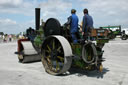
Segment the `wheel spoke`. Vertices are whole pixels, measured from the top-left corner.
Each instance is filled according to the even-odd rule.
[[[48,65],[50,70],[51,68],[51,71],[53,67],[53,63],[50,59],[50,63]]]
[[[48,50],[44,50],[48,53],[50,53],[50,51]]]
[[[56,73],[59,69],[59,64],[57,60],[56,61]]]
[[[57,56],[58,60],[59,58],[62,63],[64,60],[64,58],[60,56]]]
[[[58,52],[61,48],[61,47],[60,45],[57,49]]]
[[[50,56],[47,56],[46,58],[48,62],[49,66],[50,65],[52,64],[50,58]]]
[[[51,49],[48,44],[47,47],[49,51],[50,53],[51,51]]]
[[[49,56],[46,57],[51,58],[50,54]]]
[[[53,38],[52,49],[53,51],[55,48],[55,40]]]

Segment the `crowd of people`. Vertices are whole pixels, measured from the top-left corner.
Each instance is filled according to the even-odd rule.
[[[17,40],[17,39],[16,35],[8,34],[3,34],[5,35],[0,35],[0,43],[2,43],[13,42]]]

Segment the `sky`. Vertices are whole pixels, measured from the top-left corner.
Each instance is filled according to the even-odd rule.
[[[90,14],[93,18],[94,24],[94,28],[99,28],[97,27],[104,26],[113,25],[113,26],[117,25],[121,25],[123,29],[124,28],[128,28],[128,0],[0,0],[0,32],[2,32],[10,34],[17,34],[17,33],[25,31],[27,28],[32,27],[35,29],[35,8],[39,7],[40,9],[41,7],[41,20],[42,18],[45,22],[48,18],[54,18],[58,19],[62,26],[67,20],[67,16],[68,17],[72,14],[70,13],[71,9],[75,9],[77,10],[76,14],[78,15],[79,19],[79,23],[81,23],[83,16],[83,9],[86,8],[89,10],[89,16]]]

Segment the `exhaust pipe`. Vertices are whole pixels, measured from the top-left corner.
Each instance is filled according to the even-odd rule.
[[[40,8],[35,8],[35,20],[36,30],[39,30],[40,24]]]

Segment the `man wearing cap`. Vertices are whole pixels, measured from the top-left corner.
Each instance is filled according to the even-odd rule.
[[[66,25],[70,25],[70,32],[72,37],[73,43],[77,43],[78,41],[76,35],[78,32],[78,20],[79,22],[77,15],[76,16],[76,11],[77,10],[73,9],[71,11],[71,15],[72,16],[68,17],[68,21],[64,24]]]
[[[92,17],[88,14],[88,9],[85,8],[83,11],[84,14],[83,19],[82,32],[82,34],[86,40],[87,38],[88,37],[90,32],[91,32],[91,30],[93,27],[93,21]]]

